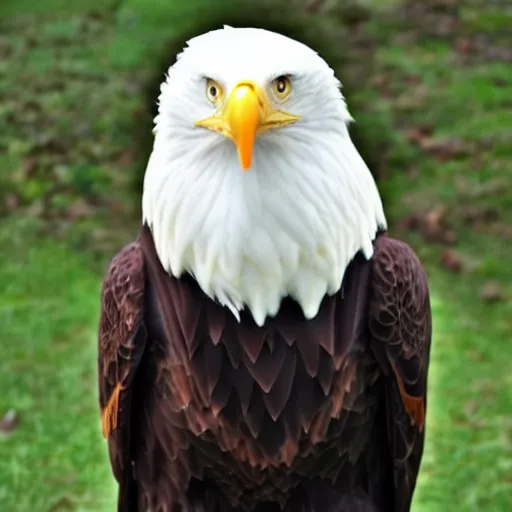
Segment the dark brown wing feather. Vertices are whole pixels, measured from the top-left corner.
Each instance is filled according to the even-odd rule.
[[[386,399],[388,438],[394,464],[395,512],[408,511],[417,477],[424,444],[428,370],[431,338],[431,313],[427,278],[419,260],[413,250],[407,244],[382,235],[376,240],[373,268],[369,323],[373,350],[386,376]]]
[[[285,299],[279,315],[260,328],[256,326],[248,313],[243,312],[240,323],[224,308],[207,298],[190,276],[178,280],[168,277],[158,261],[149,230],[145,227],[139,241],[124,248],[112,261],[103,285],[99,348],[99,382],[103,427],[108,440],[112,469],[120,485],[119,510],[127,511],[166,506],[191,503],[194,499],[212,504],[203,510],[235,510],[228,506],[200,496],[209,488],[203,485],[195,492],[194,482],[213,480],[231,502],[249,511],[267,498],[283,504],[304,478],[312,483],[311,497],[321,500],[311,510],[327,510],[322,500],[348,499],[340,510],[372,510],[365,498],[359,503],[357,493],[365,487],[383,510],[408,511],[423,449],[427,373],[431,326],[426,277],[410,247],[384,236],[378,238],[372,263],[358,255],[347,271],[342,293],[325,299],[317,318],[306,322],[295,303]],[[340,494],[331,498],[313,481],[318,477],[338,482]],[[384,376],[388,442],[381,438],[387,430],[380,422],[382,372]],[[394,462],[394,486],[387,483],[388,463]],[[394,505],[385,496],[394,487]],[[388,444],[393,461],[388,460]]]
[[[142,322],[144,310],[144,262],[142,252],[138,241],[126,246],[112,260],[104,280],[102,288],[98,351],[99,400],[100,404],[103,434],[108,440],[109,454],[113,472],[120,485],[119,510],[128,510],[136,505],[135,486],[131,485],[131,460],[130,453],[131,419],[130,414],[133,389],[132,384],[144,351],[146,340],[146,332]]]

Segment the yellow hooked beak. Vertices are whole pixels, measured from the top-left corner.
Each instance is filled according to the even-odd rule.
[[[282,127],[301,119],[298,116],[274,109],[270,104],[263,90],[252,82],[246,81],[237,84],[218,112],[212,116],[195,122],[195,126],[206,128],[220,133],[233,140],[237,148],[241,167],[245,170],[251,168],[253,149],[256,135],[272,128]]]

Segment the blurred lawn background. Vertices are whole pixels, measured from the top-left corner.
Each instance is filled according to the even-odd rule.
[[[431,283],[435,332],[431,368],[426,453],[412,511],[417,512],[509,511],[512,503],[512,121],[512,4],[506,1],[398,0],[346,2],[333,0],[254,2],[224,2],[165,0],[1,0],[0,15],[0,512],[114,511],[116,492],[100,430],[96,393],[96,337],[101,279],[107,263],[118,249],[137,234],[140,204],[140,185],[152,141],[151,130],[159,84],[186,37],[224,24],[257,25],[282,31],[314,46],[337,70],[357,122],[352,129],[358,146],[380,182],[393,234],[410,242],[424,261]]]

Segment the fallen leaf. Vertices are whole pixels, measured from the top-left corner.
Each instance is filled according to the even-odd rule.
[[[419,213],[412,213],[399,221],[397,224],[397,228],[400,230],[413,231],[420,229],[421,225],[421,219]]]
[[[398,229],[409,231],[419,231],[426,241],[431,242],[452,245],[458,241],[458,235],[450,226],[447,219],[447,209],[445,205],[440,204],[426,212],[415,212],[404,218],[398,224]]]
[[[423,139],[420,144],[421,149],[432,154],[440,161],[445,161],[454,158],[465,156],[471,154],[474,150],[474,145],[459,138],[437,139],[428,138],[430,139]]]
[[[19,423],[19,419],[18,415],[15,410],[10,409],[4,416],[0,421],[0,433],[9,433],[16,429]]]
[[[441,257],[441,263],[444,268],[450,271],[455,272],[459,272],[463,269],[462,259],[461,255],[457,252],[451,249],[447,249],[442,252]]]
[[[481,289],[479,294],[480,298],[483,302],[491,303],[499,301],[503,298],[501,289],[500,284],[496,281],[492,280],[485,283]]]
[[[447,210],[444,205],[438,205],[438,206],[426,213],[423,219],[422,226],[422,232],[427,240],[440,242],[444,240],[444,234],[446,230],[446,216]]]

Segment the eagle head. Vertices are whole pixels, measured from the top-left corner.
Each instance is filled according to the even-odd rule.
[[[192,39],[171,67],[161,89],[158,114],[155,120],[155,141],[144,180],[143,209],[144,221],[151,229],[161,264],[170,274],[179,277],[185,272],[192,275],[206,294],[228,307],[236,316],[247,306],[257,324],[262,325],[266,317],[275,315],[283,298],[288,295],[297,301],[308,319],[315,316],[324,296],[339,291],[346,267],[359,250],[371,257],[375,235],[386,223],[381,201],[373,177],[350,139],[347,125],[351,118],[334,72],[318,54],[307,46],[279,34],[260,29],[223,27]]]

